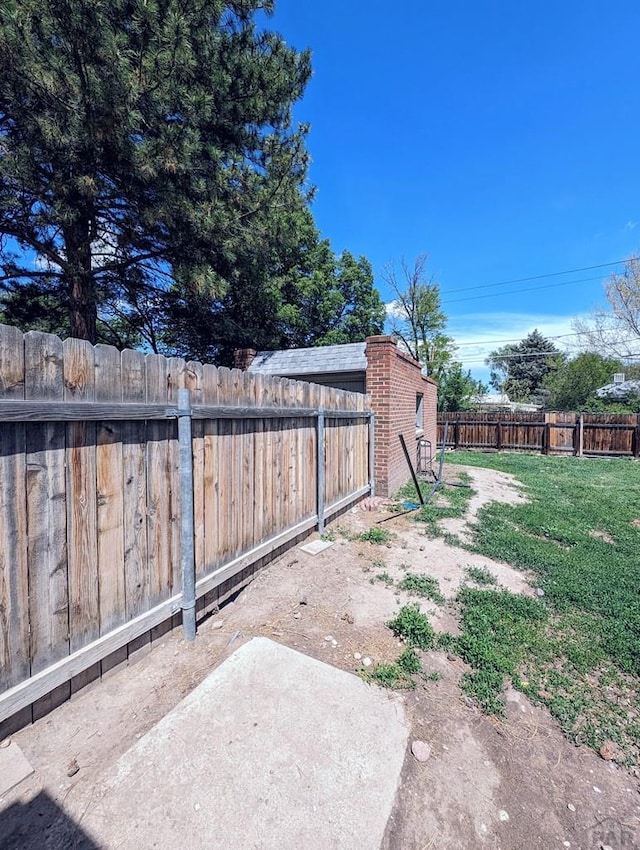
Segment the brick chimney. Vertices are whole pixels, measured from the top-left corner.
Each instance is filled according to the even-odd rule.
[[[234,363],[233,361],[234,368],[246,371],[253,361],[257,353],[256,349],[250,348],[245,348],[243,349],[235,349],[234,352]]]

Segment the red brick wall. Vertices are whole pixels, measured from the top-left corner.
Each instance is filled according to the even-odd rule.
[[[233,364],[234,368],[246,371],[252,363],[257,353],[256,349],[250,348],[243,349],[234,349],[234,359]]]
[[[413,464],[416,459],[416,397],[419,392],[423,394],[423,438],[431,441],[435,453],[437,433],[436,413],[437,401],[437,386],[433,380],[421,375],[421,365],[399,349],[395,339],[390,336],[375,336],[367,339],[366,351],[367,361],[366,386],[376,418],[375,435],[375,463],[376,495],[390,496],[410,478],[410,472],[406,462],[398,435],[403,433]]]

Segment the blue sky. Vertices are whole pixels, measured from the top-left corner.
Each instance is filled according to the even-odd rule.
[[[451,334],[460,345],[458,356],[479,377],[487,377],[481,359],[503,339],[519,339],[536,326],[548,336],[571,333],[571,318],[603,302],[602,279],[616,266],[486,289],[457,290],[619,261],[640,248],[640,52],[636,46],[640,29],[640,4],[635,0],[576,0],[529,2],[479,0],[390,2],[276,0],[276,13],[269,24],[297,48],[311,47],[314,75],[303,100],[296,106],[296,119],[310,123],[311,182],[318,187],[314,210],[317,223],[336,251],[346,248],[371,260],[383,298],[391,300],[381,276],[384,265],[427,253],[439,284]]]

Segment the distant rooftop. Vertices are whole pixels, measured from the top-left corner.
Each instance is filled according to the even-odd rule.
[[[640,393],[640,380],[625,380],[621,381],[616,381],[600,388],[595,391],[596,397],[614,399],[617,398],[624,398],[633,393]]]
[[[365,352],[366,342],[327,346],[258,352],[247,370],[264,374],[289,376],[296,375],[366,371],[367,361]]]

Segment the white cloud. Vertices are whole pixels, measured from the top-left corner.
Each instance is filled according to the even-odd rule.
[[[572,323],[577,317],[573,315],[567,316],[503,312],[472,313],[454,317],[448,321],[447,331],[458,347],[455,356],[476,378],[488,382],[489,370],[484,361],[490,352],[512,342],[517,343],[536,328],[546,338],[551,338],[560,349],[571,349],[577,338],[574,334]]]
[[[634,231],[637,226],[638,222],[630,220],[628,221],[627,221],[624,227],[625,232],[626,231]]]

